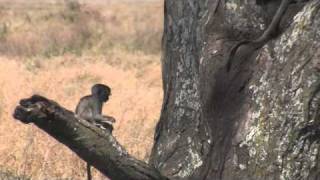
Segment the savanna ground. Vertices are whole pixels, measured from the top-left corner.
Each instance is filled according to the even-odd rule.
[[[95,83],[104,83],[110,85],[112,89],[112,96],[104,108],[104,113],[113,116],[117,119],[115,126],[114,135],[128,150],[132,154],[142,160],[147,160],[152,146],[154,128],[160,112],[162,95],[160,61],[160,44],[162,32],[162,1],[108,1],[92,3],[65,1],[36,2],[24,1],[8,1],[0,0],[0,164],[0,171],[37,180],[56,179],[69,179],[80,180],[86,178],[85,163],[69,150],[32,125],[24,125],[12,119],[12,112],[20,99],[36,94],[41,94],[55,101],[73,111],[80,97],[89,93],[90,86]],[[94,170],[94,180],[107,179]]]

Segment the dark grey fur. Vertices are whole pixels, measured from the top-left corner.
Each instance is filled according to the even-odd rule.
[[[108,86],[101,84],[96,84],[92,87],[91,91],[91,95],[88,95],[81,98],[77,106],[75,111],[76,115],[80,118],[82,118],[88,121],[99,125],[103,125],[104,123],[108,123],[110,124],[115,122],[114,118],[107,116],[102,115],[102,112],[103,104],[107,102],[111,94],[111,90]]]
[[[75,112],[77,117],[84,119],[102,128],[113,127],[111,126],[115,121],[115,119],[109,116],[106,116],[102,115],[102,112],[103,104],[107,102],[111,94],[111,90],[108,86],[101,84],[95,84],[91,89],[91,95],[88,95],[81,98],[76,108]],[[87,163],[87,179],[90,180],[92,179],[91,171],[91,167],[89,163]],[[111,131],[112,133],[112,128]]]

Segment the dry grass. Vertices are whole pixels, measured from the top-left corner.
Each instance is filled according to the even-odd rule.
[[[23,175],[36,180],[57,179],[71,179],[80,180],[86,178],[84,162],[69,150],[32,125],[24,125],[14,120],[11,115],[19,99],[38,93],[55,100],[65,107],[72,110],[81,96],[88,94],[91,85],[98,82],[110,85],[113,91],[111,99],[104,108],[104,113],[113,116],[117,119],[115,126],[114,134],[130,153],[143,160],[147,160],[153,141],[154,126],[159,117],[162,95],[159,58],[159,53],[162,11],[160,2],[134,4],[126,2],[118,3],[109,1],[108,6],[94,5],[82,5],[80,14],[74,17],[81,16],[81,21],[65,20],[60,15],[64,13],[73,17],[73,10],[61,11],[67,7],[57,4],[48,9],[41,6],[36,8],[24,6],[23,11],[18,11],[19,5],[14,4],[0,10],[0,136],[0,171],[9,171],[16,175]],[[96,171],[94,175],[94,180],[106,179]],[[97,36],[97,27],[104,27],[101,36]],[[10,24],[1,31],[1,24]],[[66,47],[70,49],[63,52]],[[92,35],[87,36],[87,32]],[[79,9],[75,11],[79,13]]]
[[[42,56],[49,57],[62,55],[68,53],[79,55],[86,54],[108,54],[109,51],[115,48],[122,49],[133,52],[140,51],[149,54],[158,54],[160,51],[160,41],[162,30],[162,17],[159,15],[162,4],[159,2],[146,3],[146,2],[135,3],[125,2],[110,2],[103,4],[99,4],[85,3],[78,5],[69,1],[66,3],[59,3],[47,5],[43,5],[35,3],[25,4],[0,3],[0,53],[5,55],[16,56]]]

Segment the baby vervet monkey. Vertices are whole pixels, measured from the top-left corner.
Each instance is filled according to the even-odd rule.
[[[96,84],[92,86],[91,91],[91,95],[88,95],[81,98],[76,108],[75,112],[77,117],[84,119],[91,123],[93,123],[98,126],[104,129],[110,128],[115,121],[115,119],[109,116],[102,115],[102,112],[103,104],[107,102],[111,94],[111,90],[108,86],[101,84]],[[88,162],[87,165],[87,179],[90,180],[92,179],[91,170],[91,166]],[[111,129],[111,133],[112,131],[114,129]]]
[[[102,126],[102,128],[106,128],[106,126],[111,125],[115,122],[115,119],[109,116],[102,115],[102,112],[103,104],[107,102],[111,94],[111,90],[108,86],[101,84],[96,84],[92,86],[91,91],[91,95],[88,95],[81,98],[76,108],[75,112],[77,117],[84,119],[99,126]]]

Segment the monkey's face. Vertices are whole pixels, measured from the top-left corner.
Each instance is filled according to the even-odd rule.
[[[108,86],[101,84],[96,84],[92,87],[91,91],[93,96],[98,96],[98,98],[101,102],[105,102],[108,101],[109,97],[111,94],[111,90]]]
[[[110,94],[111,93],[105,91],[100,93],[99,94],[99,99],[103,102],[107,102],[109,98]]]

